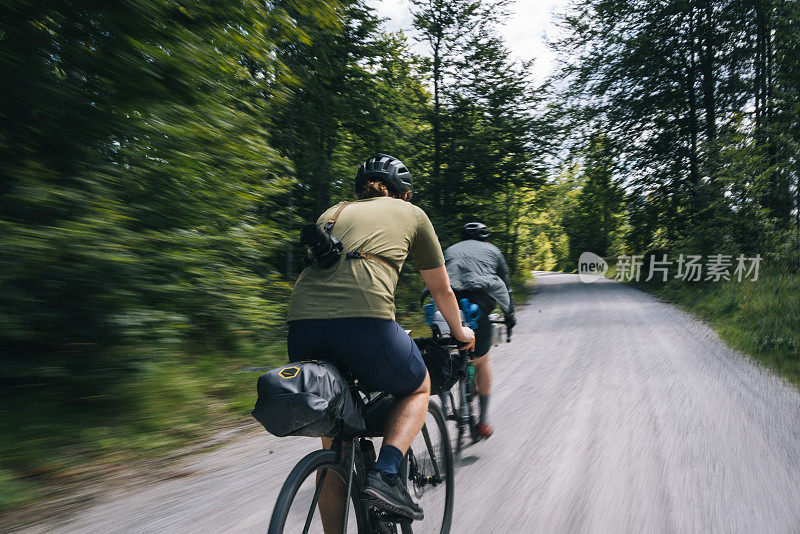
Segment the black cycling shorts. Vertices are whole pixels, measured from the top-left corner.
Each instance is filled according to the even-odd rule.
[[[427,370],[417,345],[405,331],[394,321],[386,319],[362,318],[296,320],[289,322],[288,347],[289,358],[291,362],[315,359],[330,359],[346,364],[354,375],[368,390],[386,392],[400,396],[408,395],[417,389],[425,379]]]
[[[496,302],[484,292],[479,290],[455,291],[457,299],[467,298],[472,304],[477,304],[481,312],[481,314],[477,322],[477,327],[474,331],[475,335],[475,346],[472,356],[476,358],[486,355],[490,350],[492,346],[492,332],[493,328],[489,316],[492,312]]]
[[[475,331],[475,345],[473,357],[481,357],[485,355],[491,350],[492,344],[493,325],[491,324],[489,316],[492,310],[479,305],[481,311],[481,315],[477,321],[477,328]]]

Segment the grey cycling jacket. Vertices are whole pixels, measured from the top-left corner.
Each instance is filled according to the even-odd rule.
[[[479,290],[483,291],[497,302],[505,314],[513,313],[513,302],[510,292],[510,283],[507,265],[501,252],[497,247],[487,242],[475,240],[464,240],[446,249],[444,253],[446,267],[452,288],[457,291]]]

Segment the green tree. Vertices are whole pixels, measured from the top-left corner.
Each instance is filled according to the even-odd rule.
[[[266,329],[280,321],[280,307],[265,298],[268,293],[286,290],[268,270],[260,269],[265,251],[257,243],[280,236],[280,226],[264,224],[255,217],[256,206],[284,193],[288,166],[268,144],[269,102],[254,96],[281,92],[272,82],[283,67],[274,60],[274,48],[267,31],[293,33],[293,24],[283,11],[245,0],[211,8],[203,2],[176,4],[154,1],[109,6],[88,2],[18,3],[3,10],[4,86],[0,209],[4,234],[0,255],[4,296],[1,332],[14,368],[41,369],[55,364],[71,372],[112,367],[120,344],[212,337],[240,328]],[[259,65],[260,76],[253,77],[244,58]]]
[[[638,247],[679,246],[706,253],[723,243],[751,250],[769,236],[763,233],[759,239],[743,229],[742,224],[767,230],[770,226],[785,227],[791,222],[792,192],[798,176],[794,165],[796,121],[787,103],[796,92],[796,77],[781,75],[790,72],[796,55],[790,52],[798,21],[795,3],[769,0],[734,2],[727,0],[633,0],[611,3],[598,0],[577,4],[564,19],[567,36],[556,45],[567,59],[560,83],[570,83],[565,96],[572,106],[564,122],[571,125],[573,144],[582,144],[587,132],[602,129],[617,148],[629,193],[632,234]],[[735,201],[744,189],[765,208],[744,210]],[[741,147],[741,134],[756,143],[747,149],[747,166],[742,164],[743,151],[729,149],[730,144]],[[758,159],[758,172],[748,175],[735,173],[752,172]]]
[[[528,196],[544,183],[544,158],[549,148],[546,141],[547,124],[535,113],[542,100],[541,91],[534,87],[528,74],[532,65],[513,61],[502,40],[495,35],[493,22],[482,24],[466,44],[464,57],[457,63],[461,76],[450,92],[446,128],[442,199],[446,213],[458,213],[462,216],[449,222],[459,225],[474,219],[481,219],[492,227],[499,246],[506,256],[512,273],[516,270],[520,248],[521,224],[534,208]]]
[[[624,192],[613,176],[615,164],[612,149],[607,140],[602,134],[595,134],[590,139],[584,161],[583,184],[578,195],[574,210],[567,214],[563,223],[569,239],[569,261],[572,266],[576,265],[580,254],[585,251],[593,252],[603,257],[610,255],[613,251],[613,246],[622,223]]]
[[[442,208],[442,200],[439,187],[441,174],[442,160],[442,96],[448,74],[464,41],[465,36],[469,35],[477,23],[478,17],[487,15],[486,10],[480,10],[481,2],[476,0],[411,0],[416,9],[413,13],[413,25],[420,34],[422,40],[428,44],[430,49],[431,73],[433,84],[433,108],[431,114],[433,145],[433,157],[432,180],[436,185],[433,189],[433,204],[438,208]]]

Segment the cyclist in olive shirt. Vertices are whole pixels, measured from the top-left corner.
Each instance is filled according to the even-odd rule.
[[[424,211],[408,202],[412,193],[412,176],[400,161],[390,156],[379,154],[361,164],[356,177],[356,201],[331,207],[318,219],[318,224],[335,219],[331,232],[343,245],[343,256],[327,270],[314,262],[305,269],[295,284],[290,303],[288,346],[290,361],[328,357],[344,362],[363,385],[373,391],[387,391],[398,399],[385,424],[383,444],[374,468],[368,475],[361,496],[372,506],[413,519],[422,519],[423,513],[396,476],[404,455],[414,437],[424,425],[431,384],[417,345],[395,321],[394,294],[400,270],[408,254],[412,254],[423,278],[456,339],[470,349],[475,342],[471,329],[462,326],[457,301],[451,288],[439,242],[432,225]],[[319,502],[325,533],[337,531],[341,527],[345,488],[337,477],[327,477],[324,483]],[[323,438],[323,445],[329,449],[332,440]]]

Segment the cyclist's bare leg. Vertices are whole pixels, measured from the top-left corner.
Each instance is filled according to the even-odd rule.
[[[488,408],[492,382],[492,371],[488,353],[481,357],[472,361],[476,371],[476,388],[479,398],[480,410],[478,420],[478,434],[483,437],[490,437],[493,431],[488,424]]]
[[[383,445],[392,445],[405,454],[414,438],[421,431],[427,413],[430,394],[430,378],[427,374],[422,384],[412,393],[395,401],[395,404],[385,423]]]
[[[323,486],[321,490],[318,503],[323,529],[325,534],[341,533],[344,510],[346,487],[345,482],[340,477],[330,471],[326,476]],[[330,449],[334,440],[330,438],[322,438],[322,444],[324,449]],[[318,470],[317,475],[319,481],[320,473]],[[346,449],[348,444],[342,445]]]
[[[492,384],[492,372],[489,360],[489,352],[482,357],[472,360],[472,363],[476,371],[476,388],[479,395],[484,396],[490,396]]]

